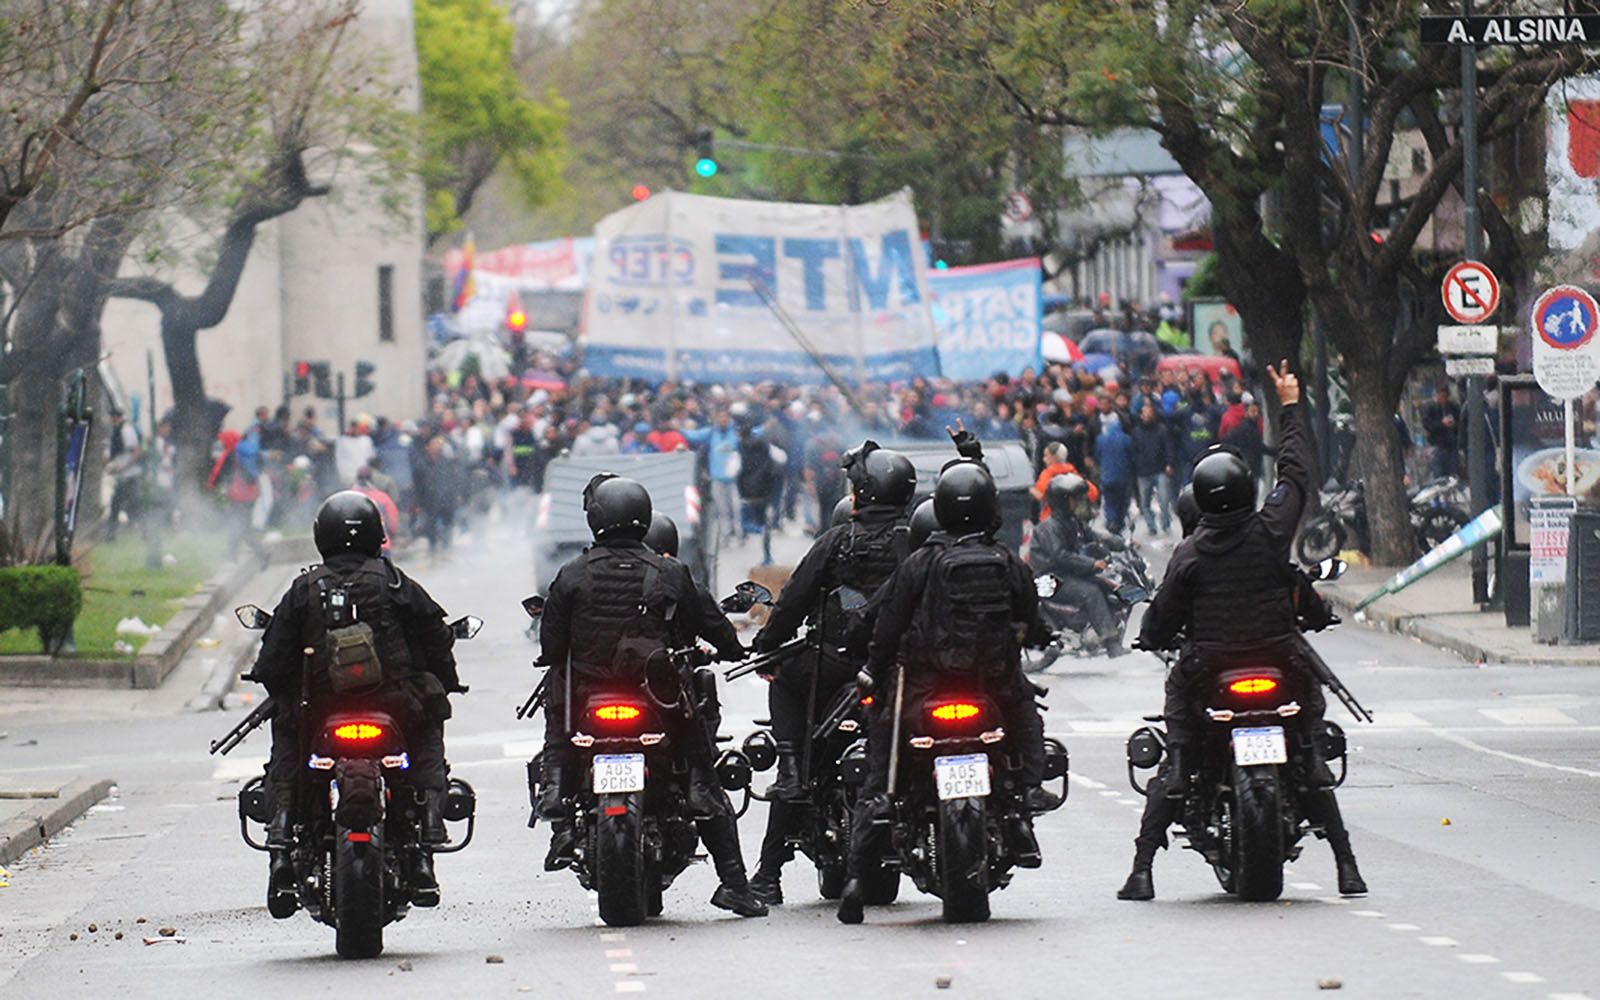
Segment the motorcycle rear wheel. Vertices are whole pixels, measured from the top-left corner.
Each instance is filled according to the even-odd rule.
[[[625,810],[614,815],[605,815],[603,808],[597,820],[595,832],[595,883],[600,918],[608,926],[637,926],[646,920],[649,905],[644,850],[642,794],[636,792],[623,796],[608,796],[616,805],[618,800],[626,804]]]
[[[984,922],[990,918],[988,842],[984,799],[962,798],[940,802],[938,814],[937,842],[940,892],[943,904],[943,920],[948,923]]]
[[[1232,835],[1234,882],[1238,898],[1248,901],[1273,901],[1281,895],[1283,883],[1284,848],[1281,785],[1276,765],[1233,767],[1232,780],[1236,807]]]
[[[1415,529],[1419,548],[1424,554],[1439,545],[1471,520],[1464,510],[1454,507],[1445,507],[1428,511],[1422,515]]]
[[[1306,524],[1296,543],[1297,558],[1302,565],[1311,565],[1336,556],[1345,547],[1346,539],[1344,528],[1341,524],[1324,516],[1319,516]]]
[[[351,842],[347,835],[352,832],[343,827],[336,827],[332,879],[332,888],[337,954],[346,959],[368,959],[376,957],[382,952],[385,911],[383,838],[381,826],[370,831],[370,842]]]

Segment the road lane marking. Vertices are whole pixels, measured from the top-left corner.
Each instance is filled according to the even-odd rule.
[[[1541,983],[1546,981],[1543,977],[1533,972],[1521,971],[1505,971],[1500,973],[1502,978],[1511,983],[1528,984]]]
[[[1380,911],[1365,909],[1359,910],[1350,910],[1351,914],[1356,916],[1368,918],[1381,918],[1385,915]]]
[[[1513,726],[1531,725],[1546,726],[1577,726],[1577,720],[1555,708],[1521,707],[1519,708],[1479,709],[1480,714],[1494,721]]]
[[[1114,798],[1119,797],[1122,793],[1117,790],[1111,790],[1101,790],[1099,794],[1103,797],[1107,797]]]
[[[1437,947],[1455,947],[1459,944],[1455,939],[1443,936],[1421,936],[1418,940],[1426,945]]]
[[[621,949],[606,949],[603,956],[608,959],[618,959],[633,958],[633,953],[632,949],[623,948]]]
[[[1433,729],[1433,724],[1413,713],[1401,711],[1385,710],[1374,714],[1372,724],[1374,728],[1387,729],[1405,728],[1410,729]]]
[[[646,992],[646,985],[644,982],[635,980],[628,980],[615,983],[615,992],[622,993]]]
[[[626,940],[626,932],[604,932],[599,935],[601,942],[620,942]]]
[[[1141,721],[1129,720],[1070,720],[1065,723],[1071,732],[1079,735],[1088,734],[1122,734],[1129,733],[1147,724]]]
[[[1548,1000],[1590,1000],[1589,994],[1583,993],[1561,992],[1563,993],[1552,993],[1548,995]]]
[[[1387,928],[1397,932],[1414,932],[1421,929],[1418,925],[1407,923],[1390,923],[1385,925]]]
[[[1469,964],[1497,964],[1501,961],[1496,957],[1490,955],[1478,953],[1457,954],[1458,959]]]
[[[1108,788],[1106,784],[1099,782],[1080,773],[1076,772],[1069,772],[1069,780],[1074,783],[1086,788],[1095,790]]]
[[[1460,746],[1493,756],[1534,767],[1596,778],[1600,778],[1600,771],[1591,770],[1553,763],[1490,748],[1452,732],[1445,730],[1436,730],[1439,736]]]
[[[636,963],[627,962],[629,963],[611,963],[608,970],[613,973],[635,973],[639,970]]]
[[[1319,883],[1309,882],[1290,882],[1291,888],[1304,891],[1316,891],[1322,888]]]

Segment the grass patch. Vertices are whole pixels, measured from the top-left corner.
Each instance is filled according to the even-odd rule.
[[[137,650],[147,640],[140,636],[119,637],[114,633],[118,620],[135,616],[148,624],[164,624],[179,608],[182,602],[222,564],[223,538],[208,534],[186,534],[164,537],[164,551],[177,559],[176,564],[156,570],[145,569],[145,544],[142,538],[126,535],[115,542],[98,542],[83,561],[83,608],[75,626],[76,658],[115,658],[114,643],[121,637]],[[0,633],[0,655],[43,653],[36,629],[15,629]]]

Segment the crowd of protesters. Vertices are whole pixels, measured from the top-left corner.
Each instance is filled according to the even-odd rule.
[[[316,406],[260,408],[246,426],[219,433],[207,486],[228,513],[230,556],[274,527],[308,524],[319,500],[336,489],[355,488],[373,497],[384,514],[393,544],[448,548],[463,519],[509,492],[540,493],[549,461],[563,454],[585,457],[693,450],[721,534],[726,538],[759,536],[768,560],[772,529],[821,532],[846,489],[840,456],[867,437],[887,443],[939,439],[958,421],[986,442],[1020,444],[1032,461],[1039,501],[1051,476],[1073,470],[1089,479],[1109,530],[1167,536],[1173,529],[1173,503],[1198,454],[1220,440],[1260,469],[1268,454],[1262,412],[1244,359],[1241,379],[1223,367],[1158,366],[1148,356],[1130,355],[1092,369],[1060,363],[964,383],[933,377],[839,387],[761,382],[735,384],[605,379],[589,376],[578,361],[531,351],[514,355],[512,376],[483,378],[471,357],[460,372],[429,371],[426,412],[401,418],[356,414],[336,437],[325,433]],[[1429,444],[1442,453],[1460,413],[1446,393],[1429,406],[1424,423]],[[1453,469],[1453,458],[1438,458],[1436,472]],[[138,443],[117,438],[114,447],[124,453]]]

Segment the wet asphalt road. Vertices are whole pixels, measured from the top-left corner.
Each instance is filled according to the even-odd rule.
[[[474,612],[489,621],[479,638],[458,648],[471,694],[460,699],[447,735],[454,769],[478,788],[478,839],[463,853],[439,859],[445,902],[388,928],[384,956],[365,963],[335,958],[332,931],[302,916],[274,922],[262,906],[266,859],[238,841],[234,791],[266,758],[263,732],[220,763],[204,749],[244,711],[192,713],[182,709],[205,676],[200,654],[159,693],[0,692],[0,788],[52,786],[79,776],[118,778],[121,790],[45,849],[11,866],[9,887],[0,889],[0,998],[373,995],[602,997],[622,993],[691,998],[927,995],[946,976],[950,995],[1025,997],[1279,997],[1317,994],[1320,980],[1338,980],[1344,997],[1600,997],[1600,856],[1600,669],[1473,666],[1414,642],[1346,626],[1315,641],[1379,720],[1375,727],[1344,721],[1355,752],[1341,799],[1372,894],[1339,900],[1326,844],[1308,841],[1277,904],[1242,904],[1222,894],[1198,854],[1174,849],[1156,859],[1157,901],[1138,905],[1113,899],[1127,866],[1141,802],[1127,787],[1121,744],[1142,713],[1159,707],[1161,664],[1147,655],[1059,662],[1051,669],[1048,730],[1068,743],[1074,772],[1070,802],[1038,823],[1046,863],[994,897],[994,919],[976,927],[942,925],[937,901],[905,885],[900,902],[850,929],[836,923],[803,859],[786,871],[787,904],[765,920],[742,920],[708,906],[715,879],[707,864],[690,869],[668,893],[664,918],[639,929],[607,930],[570,873],[542,873],[545,831],[529,832],[523,762],[535,751],[540,728],[512,717],[536,678],[528,663],[536,652],[516,603],[532,581],[527,544],[505,522],[483,530],[448,558],[409,566],[452,613]],[[724,687],[725,730],[741,738],[765,712],[763,686],[753,678]],[[759,803],[741,823],[746,857],[753,864],[765,816]],[[751,562],[749,546],[723,555],[724,591]],[[796,559],[804,543],[786,537],[775,545],[781,561]],[[266,604],[276,579],[249,596]],[[160,926],[177,937],[146,946]]]

